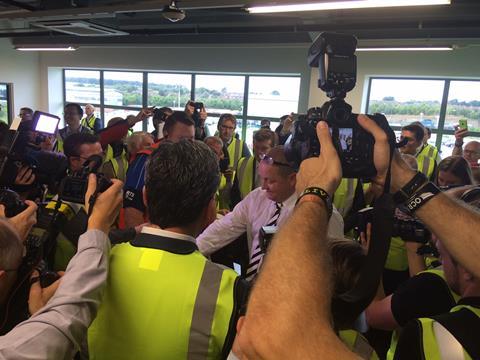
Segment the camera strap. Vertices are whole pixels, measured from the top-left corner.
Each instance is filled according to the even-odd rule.
[[[391,146],[390,160],[385,183],[383,194],[375,200],[373,208],[372,233],[368,253],[361,269],[359,278],[356,287],[342,294],[338,295],[333,298],[332,305],[334,312],[339,311],[352,314],[352,317],[362,312],[372,301],[376,293],[383,271],[389,248],[392,235],[393,227],[394,212],[395,208],[392,195],[390,194],[391,172],[391,164],[394,150]]]

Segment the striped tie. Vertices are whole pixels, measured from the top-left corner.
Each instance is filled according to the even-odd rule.
[[[254,279],[261,264],[264,254],[260,247],[260,241],[258,241],[251,257],[251,259],[247,269],[246,278],[249,282]],[[273,216],[265,226],[276,226],[280,215],[283,204],[281,203],[276,203],[276,210]]]

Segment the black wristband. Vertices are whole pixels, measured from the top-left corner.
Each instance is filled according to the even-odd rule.
[[[428,179],[422,172],[418,172],[404,187],[395,193],[393,197],[394,201],[397,205],[404,203],[420,190],[424,185],[428,183]]]
[[[442,191],[434,184],[431,182],[426,183],[421,189],[410,198],[405,204],[409,212],[412,214],[428,202],[432,198]]]
[[[299,197],[296,202],[297,205],[301,198],[307,195],[314,195],[318,197],[324,201],[326,207],[328,218],[330,218],[332,214],[333,210],[333,207],[332,202],[330,197],[326,191],[320,188],[316,187],[307,187],[302,193]]]

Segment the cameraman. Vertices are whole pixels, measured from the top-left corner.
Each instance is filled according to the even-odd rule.
[[[403,153],[412,155],[416,157],[418,165],[418,169],[431,180],[433,180],[435,175],[436,167],[436,159],[430,157],[422,153],[424,146],[423,140],[424,138],[424,129],[421,125],[412,124],[405,126],[401,129],[401,140],[406,139],[407,143],[399,149]]]
[[[33,275],[29,302],[30,310],[33,316],[26,321],[18,325],[5,336],[0,337],[0,357],[11,359],[31,358],[50,359],[64,358],[70,360],[79,349],[86,335],[86,331],[94,317],[100,302],[101,292],[106,282],[110,244],[106,234],[117,215],[122,201],[121,191],[122,183],[113,179],[113,185],[96,199],[88,224],[88,231],[80,237],[78,251],[70,263],[61,281],[48,288],[42,289],[37,281],[37,273]],[[94,193],[96,186],[96,177],[92,174],[89,179],[88,188],[85,198],[85,206],[88,210],[90,196]],[[5,224],[0,223],[0,241],[18,241],[18,238],[4,239]],[[8,263],[0,263],[0,274],[11,270]],[[2,285],[2,279],[6,276],[1,276],[0,281]],[[21,261],[18,257],[17,265]],[[58,287],[56,291],[51,287]]]
[[[158,109],[155,109],[152,119],[152,125],[153,123],[154,130],[151,134],[153,138],[155,143],[159,141],[163,138],[163,128],[166,120],[168,116],[172,115],[173,111],[171,108],[167,107],[162,107]]]

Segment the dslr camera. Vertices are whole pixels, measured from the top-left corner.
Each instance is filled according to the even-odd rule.
[[[14,184],[19,168],[25,165],[30,167],[34,172],[37,184],[44,184],[52,186],[62,179],[65,174],[68,167],[68,161],[63,154],[50,151],[41,150],[38,146],[48,136],[55,135],[60,118],[54,115],[35,110],[32,121],[24,121],[16,123],[17,127],[13,126],[3,138],[0,147],[0,186],[8,187]]]
[[[343,177],[369,179],[377,175],[373,160],[374,140],[373,136],[362,128],[357,121],[358,114],[352,113],[352,107],[344,101],[346,94],[353,89],[356,83],[356,58],[355,53],[357,40],[354,36],[341,34],[324,32],[320,34],[309,49],[308,62],[311,67],[318,67],[320,73],[318,84],[319,88],[325,91],[330,100],[321,107],[310,108],[306,115],[298,117],[293,126],[292,133],[285,146],[285,154],[288,160],[297,168],[304,159],[320,155],[321,148],[316,133],[316,125],[320,120],[324,120],[328,123],[332,136],[333,142],[341,160],[342,165]],[[392,150],[395,146],[395,134],[382,114],[367,115],[376,122],[386,133]]]
[[[85,196],[88,186],[88,176],[93,173],[97,175],[97,185],[96,192],[101,193],[108,189],[113,183],[101,173],[98,173],[99,168],[103,165],[103,157],[99,155],[92,155],[84,162],[82,169],[78,172],[65,177],[60,185],[59,197],[62,201],[66,201],[81,204],[85,204]]]

